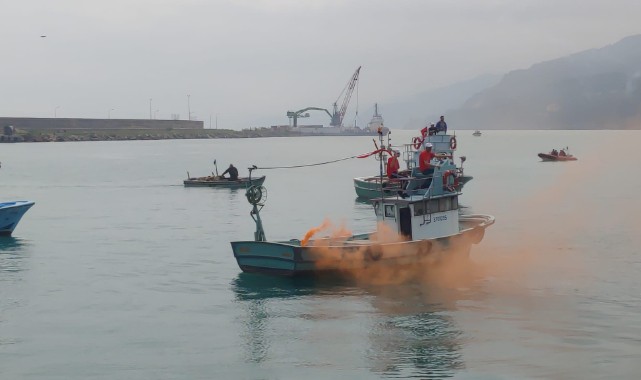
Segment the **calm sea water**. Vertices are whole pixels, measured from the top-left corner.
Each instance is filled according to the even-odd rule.
[[[58,143],[0,145],[0,201],[24,199],[37,201],[10,238],[0,240],[0,379],[354,379],[386,378],[533,379],[637,378],[641,376],[641,265],[639,232],[641,139],[640,131],[486,131],[481,138],[461,130],[458,155],[466,155],[465,170],[475,178],[467,184],[460,202],[471,212],[495,214],[497,222],[474,249],[469,263],[447,268],[425,280],[372,282],[297,280],[241,274],[228,241],[253,238],[253,224],[243,190],[184,188],[181,181],[187,174],[207,175],[216,159],[220,173],[232,162],[246,175],[249,164],[263,167],[321,162],[368,152],[374,146],[370,137],[342,137]],[[262,214],[268,239],[299,238],[326,219],[359,233],[375,228],[371,206],[355,201],[352,177],[378,173],[377,162],[370,158],[302,169],[264,171],[269,196]],[[561,163],[541,163],[536,153],[567,145],[580,161]],[[409,141],[414,132],[393,131],[393,144]]]

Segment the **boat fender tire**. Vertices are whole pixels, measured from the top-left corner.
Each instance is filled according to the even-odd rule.
[[[371,261],[379,261],[382,256],[382,250],[380,246],[372,246],[367,248],[365,252],[365,256],[366,260]]]
[[[485,229],[480,227],[476,227],[471,233],[471,242],[474,244],[479,244],[482,240],[484,236]]]
[[[457,141],[455,136],[452,136],[450,139],[450,148],[453,150],[455,150],[457,146]]]

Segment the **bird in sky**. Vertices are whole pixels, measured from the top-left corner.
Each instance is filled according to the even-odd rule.
[[[39,37],[43,38],[48,37],[46,35],[42,35]]]

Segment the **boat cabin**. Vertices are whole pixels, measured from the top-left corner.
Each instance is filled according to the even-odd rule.
[[[458,197],[460,193],[452,189],[447,182],[448,178],[443,182],[443,171],[437,170],[426,193],[409,196],[408,198],[393,197],[373,199],[373,203],[378,222],[395,232],[404,236],[411,240],[420,240],[437,238],[454,235],[459,232],[459,211]]]
[[[440,132],[433,135],[426,135],[422,141],[420,137],[416,137],[411,144],[404,144],[403,160],[405,161],[408,170],[418,167],[418,158],[420,153],[424,148],[424,144],[428,142],[433,145],[432,151],[437,154],[444,154],[453,158],[456,150],[457,144],[456,136],[447,134],[443,132]]]

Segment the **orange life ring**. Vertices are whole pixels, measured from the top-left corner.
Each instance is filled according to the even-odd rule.
[[[453,150],[455,150],[457,146],[457,141],[455,136],[452,136],[450,139],[450,148]]]
[[[446,189],[449,187],[449,177],[454,174],[454,180],[453,187],[454,189],[458,189],[459,183],[459,179],[455,171],[451,170],[448,170],[443,173],[443,188]]]
[[[419,137],[414,137],[412,141],[414,145],[413,145],[416,150],[418,150],[420,149],[422,144],[424,140]]]

